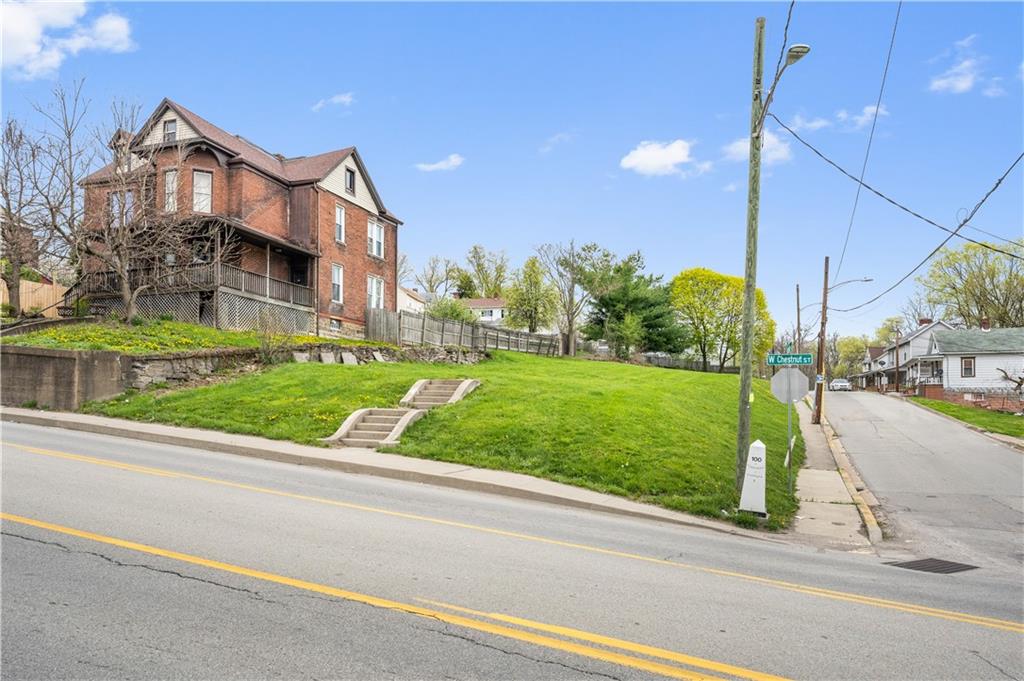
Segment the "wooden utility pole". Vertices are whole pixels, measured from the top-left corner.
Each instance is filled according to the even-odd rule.
[[[827,255],[824,260],[824,275],[822,297],[821,320],[818,342],[817,375],[822,377],[822,382],[815,381],[815,407],[811,423],[820,424],[821,420],[824,392],[824,383],[825,365],[824,360],[826,336],[828,284],[829,268],[829,259]]]
[[[900,335],[900,330],[898,326],[895,329],[895,392],[900,393],[900,374],[899,363],[900,359],[899,355]]]
[[[743,310],[741,334],[740,378],[735,483],[738,490],[742,489],[750,438],[750,415],[752,391],[753,348],[755,315],[757,244],[762,136],[762,125],[763,62],[765,19],[759,16],[755,24],[751,124],[749,147],[748,196]]]

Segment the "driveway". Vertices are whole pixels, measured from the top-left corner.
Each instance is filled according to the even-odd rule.
[[[922,557],[931,557],[1011,570],[1019,575],[1024,559],[1024,455],[948,419],[898,399],[867,392],[829,393],[825,400],[826,414],[868,487],[878,499],[896,535],[894,543]]]

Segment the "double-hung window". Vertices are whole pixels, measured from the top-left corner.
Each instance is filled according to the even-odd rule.
[[[164,208],[165,212],[175,212],[177,209],[177,184],[178,174],[177,170],[168,170],[164,172]]]
[[[342,266],[337,264],[332,264],[331,302],[342,303],[343,301],[343,276],[344,270]]]
[[[966,378],[971,378],[975,377],[975,357],[961,357],[961,377]]]
[[[368,253],[373,256],[384,259],[384,226],[371,218],[368,222]]]
[[[115,228],[122,228],[131,221],[134,205],[134,192],[130,190],[122,192],[111,192],[109,195],[109,203],[110,225]]]
[[[193,173],[193,209],[195,212],[208,213],[212,212],[212,172],[196,170]]]
[[[346,167],[345,172],[345,188],[347,192],[351,193],[355,193],[356,186],[356,180],[355,171]]]
[[[345,209],[343,205],[339,203],[336,203],[335,208],[335,240],[340,243],[345,243]]]
[[[384,306],[384,281],[382,278],[370,275],[367,279],[367,308],[382,309]]]
[[[176,119],[165,120],[163,124],[163,134],[164,142],[176,142]]]

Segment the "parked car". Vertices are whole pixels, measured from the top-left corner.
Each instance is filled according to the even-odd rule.
[[[852,387],[851,383],[846,379],[839,378],[833,380],[830,385],[830,389],[833,391],[851,391]]]

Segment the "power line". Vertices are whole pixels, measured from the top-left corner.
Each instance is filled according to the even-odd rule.
[[[788,9],[786,21],[784,26],[783,37],[774,77],[772,89],[774,89],[774,84],[777,83],[781,75],[781,68],[783,59],[785,55],[788,39],[788,32],[796,0],[791,0]]]
[[[773,114],[770,111],[767,115],[809,150],[838,171],[888,203],[928,224],[958,237],[964,240],[1015,259],[1024,259],[1020,255],[1000,249],[990,244],[972,239],[959,233],[963,223],[954,230],[946,227],[929,218],[913,210],[884,194],[869,184],[860,180],[828,157],[807,141]]]
[[[889,293],[909,278],[948,243],[974,216],[988,199],[998,188],[1006,178],[1024,157],[1024,153],[1021,153],[995,183],[992,187],[981,199],[955,229],[912,269],[895,283],[880,294],[861,304],[850,308],[834,310],[838,312],[850,312],[869,305]],[[1018,256],[1012,256],[1022,259]]]
[[[878,119],[889,68],[893,52],[902,5],[902,0],[898,3],[887,55],[875,107],[861,171],[840,258],[834,277],[838,278],[843,264],[851,234],[862,188],[862,184],[866,171]]]

